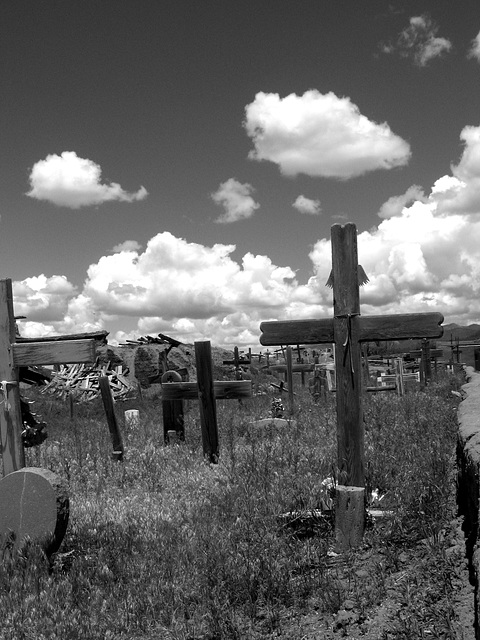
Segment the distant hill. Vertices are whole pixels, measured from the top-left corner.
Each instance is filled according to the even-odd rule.
[[[461,326],[453,323],[451,324],[444,325],[444,335],[440,340],[443,342],[452,340],[469,341],[480,340],[480,324],[474,324],[466,326]]]

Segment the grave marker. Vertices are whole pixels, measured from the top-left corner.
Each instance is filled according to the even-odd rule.
[[[357,230],[353,222],[345,225],[334,224],[331,229],[332,251],[332,262],[333,298],[334,318],[288,321],[263,322],[260,326],[262,333],[260,341],[263,346],[330,343],[335,343],[338,463],[336,530],[337,544],[341,549],[359,545],[363,539],[365,478],[364,473],[364,436],[362,398],[362,371],[360,346],[362,342],[419,338],[439,338],[443,333],[441,313],[405,314],[360,317],[359,274],[364,282],[363,269],[358,265],[357,250]]]
[[[219,444],[215,401],[219,399],[238,399],[252,396],[252,381],[213,381],[211,350],[210,341],[195,342],[195,349],[197,376],[197,382],[171,382],[162,385],[162,401],[170,401],[188,399],[198,399],[200,403],[200,414],[202,433],[202,439],[204,456],[212,463],[217,463],[219,455]],[[168,435],[168,430],[176,430],[176,424],[169,424],[164,422],[164,432]]]
[[[0,280],[0,451],[2,458],[4,478],[0,482],[0,539],[11,530],[15,533],[17,545],[25,535],[50,539],[46,549],[50,552],[60,545],[68,520],[68,501],[61,479],[47,469],[25,468],[25,458],[21,435],[23,424],[21,412],[18,368],[22,366],[86,362],[95,361],[95,340],[42,341],[26,340],[16,343],[16,336],[11,279]],[[33,513],[51,514],[40,521]]]

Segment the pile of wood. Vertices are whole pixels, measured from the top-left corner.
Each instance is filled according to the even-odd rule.
[[[59,371],[53,371],[51,381],[41,389],[42,393],[49,393],[63,400],[67,400],[70,396],[80,403],[92,400],[100,395],[99,377],[107,376],[114,400],[124,400],[131,397],[136,388],[126,377],[128,370],[124,370],[122,366],[117,366],[111,369],[109,363],[101,366],[94,366],[82,364],[61,365]]]

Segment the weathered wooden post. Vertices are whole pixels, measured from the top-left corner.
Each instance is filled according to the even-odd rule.
[[[289,413],[292,417],[294,413],[294,408],[293,373],[292,350],[291,346],[287,346],[286,353],[286,364],[287,368],[286,372],[286,376],[288,387]]]
[[[335,343],[337,406],[338,478],[336,513],[336,535],[338,547],[342,549],[357,546],[362,542],[365,517],[364,498],[364,443],[360,343],[369,341],[398,340],[416,338],[439,338],[443,333],[443,316],[439,313],[389,315],[360,317],[359,294],[359,285],[366,283],[366,276],[358,264],[356,226],[350,223],[343,225],[333,225],[331,230],[332,246],[332,275],[327,284],[333,284],[334,314],[333,319],[264,322],[259,326],[263,333],[259,341],[265,346],[306,343],[304,344]]]
[[[403,362],[402,358],[396,358],[394,361],[395,381],[396,383],[397,395],[404,396],[405,392],[404,380],[403,375]]]
[[[421,357],[420,376],[421,382],[424,386],[428,385],[431,380],[431,363],[430,344],[429,340],[423,339],[421,347]]]

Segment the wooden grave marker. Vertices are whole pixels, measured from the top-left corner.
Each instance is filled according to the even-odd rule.
[[[364,428],[363,424],[361,342],[421,338],[440,338],[443,333],[443,315],[437,312],[360,317],[359,288],[360,280],[365,281],[363,269],[358,265],[357,232],[355,224],[349,223],[345,225],[334,224],[331,229],[332,255],[332,274],[328,284],[333,283],[334,318],[263,322],[260,326],[262,333],[260,341],[263,346],[285,345],[302,343],[307,344],[334,343],[336,368],[337,444],[338,483],[336,494],[336,537],[338,547],[342,549],[358,546],[362,542],[365,520]]]
[[[95,340],[39,341],[25,339],[16,343],[16,336],[11,279],[2,279],[0,283],[0,448],[3,466],[3,477],[0,481],[0,540],[11,532],[15,535],[15,544],[19,544],[25,536],[42,541],[48,554],[58,549],[65,533],[68,522],[68,496],[62,480],[50,470],[25,467],[25,458],[21,435],[23,424],[21,412],[18,367],[26,366],[86,362],[93,362],[95,358]]]
[[[187,399],[198,399],[200,403],[200,413],[203,449],[204,455],[210,462],[217,463],[219,455],[219,443],[216,410],[216,400],[223,399],[239,399],[252,396],[252,383],[248,380],[224,381],[214,381],[211,353],[211,345],[209,341],[197,341],[195,345],[195,351],[197,375],[197,382],[168,382],[162,385],[162,398],[164,402]],[[174,420],[165,424],[165,410],[164,413],[164,437],[168,439],[168,431],[177,429],[179,423]]]

